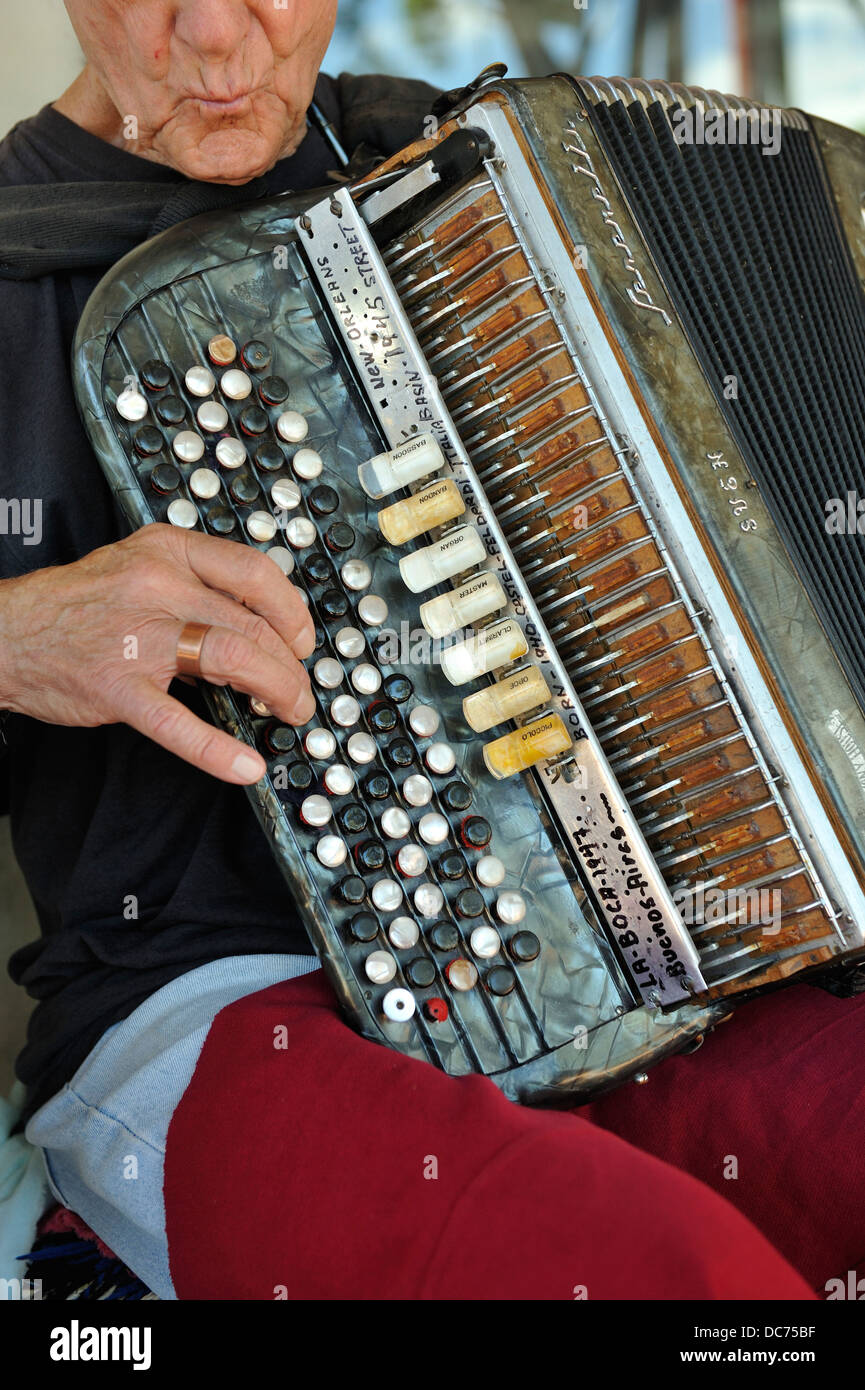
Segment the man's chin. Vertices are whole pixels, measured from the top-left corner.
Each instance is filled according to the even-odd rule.
[[[268,133],[240,128],[219,130],[175,131],[173,138],[153,151],[159,159],[190,179],[230,185],[242,185],[264,174],[281,158],[294,151],[300,143],[300,132],[292,138],[283,130]]]

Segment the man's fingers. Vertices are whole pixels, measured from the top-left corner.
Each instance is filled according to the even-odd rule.
[[[279,717],[292,724],[305,724],[316,710],[306,671],[293,656],[286,662],[275,659],[244,634],[232,628],[211,625],[204,637],[199,662],[201,677],[213,683],[230,686],[260,699]]]
[[[229,783],[247,785],[254,783],[264,776],[266,768],[263,758],[249,746],[206,723],[179,702],[143,678],[125,685],[123,719],[130,725],[169,751],[214,777]]]
[[[299,592],[266,554],[241,543],[187,531],[184,535],[187,561],[198,578],[210,588],[230,594],[246,607],[266,620],[298,658],[303,659],[311,655],[314,645],[312,620]]]

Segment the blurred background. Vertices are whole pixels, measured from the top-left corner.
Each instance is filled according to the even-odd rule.
[[[506,61],[512,76],[541,75],[564,69],[587,75],[665,77],[771,102],[797,106],[865,132],[865,0],[341,0],[339,24],[326,62],[327,71],[383,71],[421,77],[444,88],[462,85],[491,61]],[[34,0],[13,4],[3,5],[3,45],[0,51],[0,134],[56,97],[78,73],[82,59],[61,0]],[[37,935],[34,913],[11,853],[7,821],[0,816],[0,1095],[11,1083],[11,1061],[20,1046],[30,1002],[5,976],[5,960],[14,948]]]

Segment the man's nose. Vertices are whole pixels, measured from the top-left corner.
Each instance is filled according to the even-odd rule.
[[[224,59],[235,51],[246,35],[250,21],[250,7],[246,0],[179,0],[175,24],[175,35],[204,60]]]

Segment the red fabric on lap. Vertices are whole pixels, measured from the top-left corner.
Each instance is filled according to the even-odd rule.
[[[273,1299],[282,1289],[290,1299],[572,1299],[581,1285],[590,1299],[807,1298],[808,1287],[743,1216],[703,1185],[577,1115],[526,1110],[505,1100],[493,1084],[479,1077],[457,1080],[358,1037],[343,1023],[331,990],[318,972],[243,998],[218,1014],[169,1131],[165,1167],[165,1199],[172,1278],[180,1298]],[[284,1026],[288,1046],[273,1046]]]

